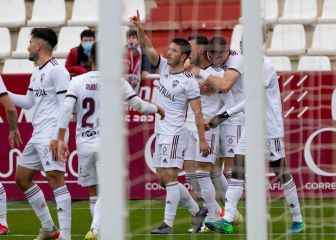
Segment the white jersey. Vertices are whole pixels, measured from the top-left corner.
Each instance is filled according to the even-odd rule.
[[[72,79],[70,83],[68,93],[67,91],[66,97],[73,97],[76,101],[75,109],[77,122],[76,129],[76,139],[77,145],[84,143],[98,143],[100,139],[100,127],[99,123],[100,109],[99,86],[99,72],[95,71],[90,71],[89,73],[83,74]]]
[[[122,81],[124,82],[124,86],[123,87],[124,91],[123,92],[124,96],[124,100],[127,101],[131,99],[136,96],[137,96],[137,95],[132,87],[129,83],[129,82],[123,79]]]
[[[158,82],[158,88],[156,100],[157,104],[162,107],[165,111],[165,119],[157,121],[156,133],[167,135],[175,135],[179,134],[184,130],[187,110],[189,101],[200,97],[200,92],[198,83],[191,73],[183,71],[183,72],[172,74],[165,58],[160,57],[159,72],[160,70],[160,79]]]
[[[223,104],[222,98],[221,94],[227,98],[227,94],[228,95],[232,93],[226,94],[212,93],[214,94],[208,95],[202,94],[201,97],[201,106],[204,119],[207,120],[211,119],[212,117],[216,115],[216,114],[222,106]],[[190,106],[188,108],[186,123],[186,127],[190,130],[193,131],[197,131],[197,128],[195,122],[195,116]],[[211,65],[204,70],[214,76],[223,76],[224,72],[222,69],[218,68],[213,68]],[[203,78],[195,77],[199,84],[200,83],[205,80],[201,79]]]
[[[265,58],[263,68],[264,80],[266,100],[266,138],[279,138],[284,137],[284,130],[282,112],[282,108],[280,91],[277,76],[275,69],[269,60]]]
[[[0,75],[0,96],[6,94],[7,92],[7,90],[4,84],[2,77]]]
[[[49,61],[42,66],[35,68],[31,76],[29,87],[28,86],[29,95],[33,97],[34,105],[33,104],[32,123],[34,129],[31,142],[38,142],[48,140],[56,136],[57,132],[57,125],[60,109],[63,104],[64,100],[59,101],[57,96],[60,94],[65,94],[68,88],[70,77],[68,72],[63,65],[59,64],[53,57]]]

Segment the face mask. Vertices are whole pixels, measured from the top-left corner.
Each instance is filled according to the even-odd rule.
[[[93,42],[89,41],[87,41],[85,42],[82,43],[83,50],[84,48],[84,53],[88,56],[90,56],[92,47],[93,46]]]

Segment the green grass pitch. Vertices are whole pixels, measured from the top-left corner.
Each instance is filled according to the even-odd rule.
[[[173,234],[166,236],[154,236],[149,234],[150,230],[161,223],[163,215],[163,203],[160,201],[129,201],[129,221],[127,239],[132,240],[210,240],[222,239],[229,240],[246,239],[244,223],[239,227],[237,233],[232,235],[225,235],[212,233],[192,234],[188,234],[187,230],[190,226],[190,217],[188,213],[185,209],[179,209],[177,215]],[[329,200],[303,200],[302,205],[306,227],[306,231],[302,234],[291,237],[286,232],[290,223],[289,212],[282,201],[273,201],[269,206],[272,221],[269,221],[269,239],[276,240],[336,240],[336,200],[331,199]],[[0,236],[0,240],[4,239],[8,240],[27,239],[33,239],[39,229],[39,224],[33,212],[26,202],[10,202],[8,205],[8,220],[10,227],[10,234],[6,236]],[[83,239],[90,225],[90,215],[87,201],[73,202],[73,208],[72,221],[73,225],[72,234],[73,232],[72,240],[76,240]],[[54,203],[49,204],[54,219],[56,219],[56,212]],[[241,213],[245,212],[243,205],[241,203],[240,208]]]

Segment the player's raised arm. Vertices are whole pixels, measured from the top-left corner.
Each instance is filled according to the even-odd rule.
[[[141,24],[139,12],[137,10],[137,16],[132,17],[131,20],[131,21],[137,29],[138,31],[138,35],[140,44],[148,58],[150,63],[154,66],[157,66],[159,62],[160,56],[155,49],[151,41],[146,34],[142,22]]]

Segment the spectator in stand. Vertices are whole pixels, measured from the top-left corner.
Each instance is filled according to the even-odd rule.
[[[96,39],[95,35],[95,31],[88,29],[82,32],[80,36],[81,40],[81,41],[80,45],[76,47],[71,49],[69,53],[66,61],[66,65],[65,65],[71,76],[75,76],[78,75],[91,71],[91,65],[89,60],[92,47]]]
[[[130,84],[137,93],[139,92],[140,84],[142,78],[147,78],[148,74],[155,73],[156,69],[150,64],[145,53],[144,55],[140,46],[138,37],[137,30],[131,28],[128,30],[126,35],[127,39],[127,43],[125,55],[125,60],[124,62],[126,66],[126,78]]]

